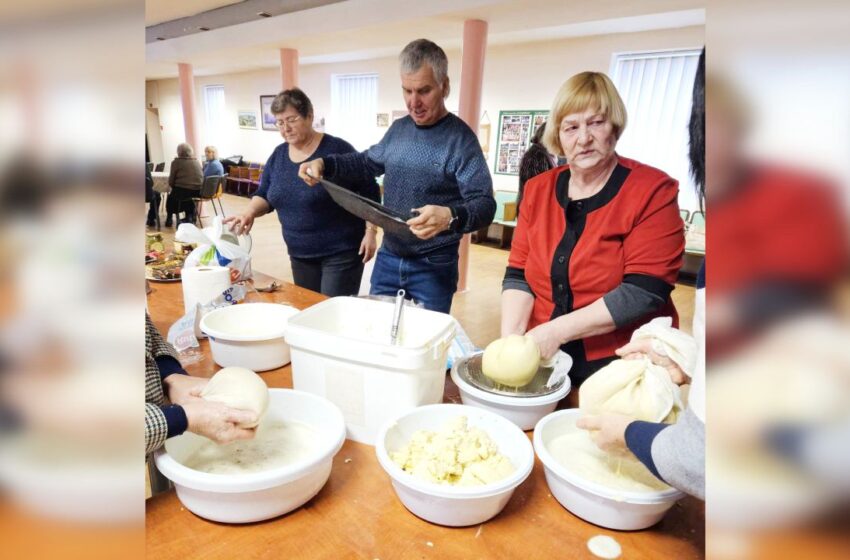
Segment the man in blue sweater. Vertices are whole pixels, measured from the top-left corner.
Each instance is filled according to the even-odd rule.
[[[386,232],[375,263],[371,279],[371,294],[376,295],[394,295],[403,288],[408,296],[432,310],[448,313],[458,281],[458,247],[463,234],[483,228],[492,222],[496,208],[491,178],[476,135],[464,122],[446,109],[445,100],[449,93],[448,62],[444,51],[431,41],[420,39],[407,44],[399,57],[402,89],[409,115],[396,121],[378,144],[361,153],[336,154],[300,165],[299,176],[312,186],[322,177],[330,179],[367,180],[384,174],[384,204],[391,209],[414,215],[407,223],[417,240],[411,241]]]

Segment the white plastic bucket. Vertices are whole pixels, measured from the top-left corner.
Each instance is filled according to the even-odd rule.
[[[341,409],[346,421],[349,439],[373,445],[378,430],[388,418],[396,417],[413,408],[442,402],[448,349],[455,334],[455,321],[450,315],[405,306],[399,331],[399,345],[390,345],[390,334],[394,305],[386,302],[350,297],[336,297],[317,304],[289,319],[286,338],[291,350],[293,388],[326,397]]]

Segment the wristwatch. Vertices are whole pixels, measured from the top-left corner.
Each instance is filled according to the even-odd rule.
[[[449,207],[451,214],[451,218],[448,224],[447,231],[456,232],[459,226],[459,223],[456,209],[453,207]]]

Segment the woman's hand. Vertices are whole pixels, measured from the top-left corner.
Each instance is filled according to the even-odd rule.
[[[553,356],[559,349],[561,345],[565,342],[557,331],[557,326],[552,321],[539,325],[526,333],[526,335],[532,337],[537,343],[540,350],[541,360],[547,360]]]
[[[253,225],[255,219],[252,214],[245,214],[237,216],[231,216],[226,218],[221,222],[225,225],[230,224],[230,230],[237,235],[249,233]]]
[[[358,254],[363,255],[363,263],[365,264],[373,258],[377,249],[377,243],[376,239],[377,235],[377,228],[373,226],[367,225],[366,231],[361,243]]]
[[[164,378],[164,384],[167,390],[167,394],[171,403],[182,405],[187,402],[200,398],[200,393],[210,380],[207,378],[192,376],[178,373],[174,373]]]
[[[604,451],[612,453],[622,453],[628,450],[625,441],[625,432],[628,425],[635,421],[635,418],[619,414],[608,413],[595,416],[584,416],[578,419],[576,423],[576,427],[589,431],[592,439],[597,446]]]
[[[224,444],[239,440],[252,439],[255,435],[255,429],[238,428],[239,423],[252,423],[257,421],[257,416],[253,412],[231,408],[217,402],[213,402],[200,399],[194,399],[182,405],[188,419],[188,431],[204,436],[219,444]]]
[[[323,159],[320,158],[315,160],[303,163],[299,166],[298,176],[307,183],[311,187],[318,183],[318,180],[323,177],[324,166]]]
[[[666,369],[672,381],[677,385],[681,385],[689,383],[690,379],[676,363],[670,358],[657,353],[652,349],[652,341],[649,339],[642,339],[628,343],[614,352],[623,359],[639,359],[646,356],[650,359],[653,364],[660,366]]]

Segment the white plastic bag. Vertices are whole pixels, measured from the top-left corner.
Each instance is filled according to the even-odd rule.
[[[252,277],[250,254],[238,244],[238,240],[234,234],[225,228],[220,217],[215,216],[212,225],[200,230],[192,224],[180,224],[175,235],[175,240],[186,243],[194,243],[198,245],[187,257],[184,266],[188,267],[199,266],[217,265],[231,268],[239,273],[239,280],[246,280]]]

